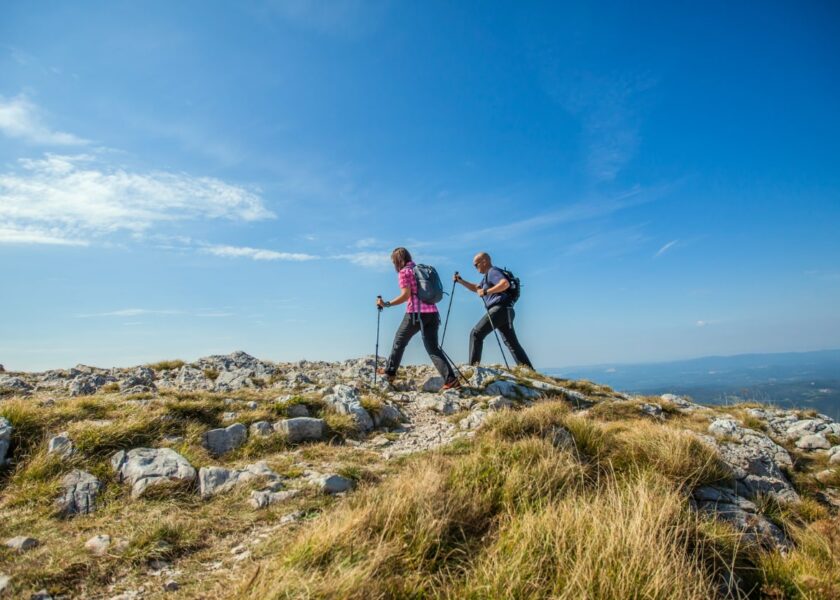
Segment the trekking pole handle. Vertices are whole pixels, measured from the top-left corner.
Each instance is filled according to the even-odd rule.
[[[379,305],[377,305],[377,309],[380,311],[382,311],[383,307]],[[382,300],[382,296],[381,295],[377,295],[377,299],[381,301]]]

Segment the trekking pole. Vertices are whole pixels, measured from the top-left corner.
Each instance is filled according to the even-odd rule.
[[[450,296],[450,300],[445,320],[443,332],[441,338],[440,345],[442,349],[442,347],[444,342],[450,314],[456,285],[456,281],[453,281],[452,290]],[[456,271],[454,276],[458,277],[458,272]]]
[[[377,305],[377,331],[376,336],[375,359],[374,377],[373,381],[375,387],[377,382],[378,360],[379,336],[380,332],[380,319],[382,311],[382,307]],[[378,301],[382,299],[381,295],[377,297]]]
[[[484,302],[483,297],[480,297],[485,308],[486,314],[493,330],[495,336],[500,349],[501,354],[507,369],[510,370],[510,367],[508,363],[502,347],[498,333],[495,327],[489,310],[487,306]]]

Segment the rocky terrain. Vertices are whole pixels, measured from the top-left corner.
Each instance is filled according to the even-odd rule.
[[[574,456],[578,469],[594,465],[618,479],[628,460],[664,473],[679,451],[645,446],[645,439],[675,439],[693,469],[673,472],[674,488],[687,515],[734,543],[732,564],[709,567],[709,579],[719,597],[832,597],[839,589],[836,539],[818,532],[836,530],[840,493],[840,425],[824,415],[752,404],[710,408],[678,396],[632,397],[589,382],[560,380],[523,370],[460,367],[469,385],[440,394],[441,381],[430,366],[405,367],[393,385],[373,379],[373,356],[341,362],[272,363],[238,352],[189,362],[170,361],[127,369],[105,369],[86,366],[36,373],[0,373],[0,597],[62,598],[257,597],[306,597],[309,593],[275,592],[266,578],[279,551],[359,494],[372,494],[425,457],[456,455],[460,447],[476,447],[545,407],[558,407],[553,421],[532,431],[560,457]],[[332,595],[315,587],[307,588],[316,597]],[[621,452],[609,449],[605,439],[614,439]],[[593,446],[593,430],[604,447]]]

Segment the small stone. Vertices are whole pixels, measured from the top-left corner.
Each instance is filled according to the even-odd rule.
[[[255,401],[250,401],[246,403],[246,407],[250,410],[256,410],[258,407],[258,403]]]
[[[228,421],[232,421],[236,419],[237,417],[237,413],[232,411],[228,411],[230,412],[224,412],[222,415],[222,420],[227,422]]]
[[[332,475],[327,475],[319,479],[317,483],[322,492],[329,494],[335,494],[347,491],[353,488],[354,484],[352,480],[333,473]]]
[[[262,436],[262,437],[270,435],[273,433],[273,427],[269,422],[265,421],[258,421],[250,425],[249,431],[252,436]]]
[[[180,589],[180,585],[174,580],[170,580],[165,583],[163,587],[164,591],[171,592],[177,591]]]
[[[827,469],[819,472],[814,476],[819,482],[824,483],[828,483],[835,478],[835,471],[831,469]]]
[[[10,587],[11,579],[10,577],[0,572],[0,596]],[[0,373],[2,370],[0,367]]]
[[[62,478],[61,485],[63,491],[62,495],[58,498],[57,503],[60,512],[67,517],[78,514],[83,515],[93,513],[96,509],[96,499],[102,488],[102,484],[93,474],[75,469]]]
[[[807,450],[826,449],[832,448],[830,443],[822,434],[812,434],[810,435],[806,435],[802,437],[796,442],[796,446],[801,449]]]
[[[187,484],[196,478],[196,471],[185,458],[170,448],[136,448],[127,452],[119,451],[112,456],[111,461],[112,468],[116,471],[120,482],[127,481],[132,485],[132,497],[137,498],[143,495],[150,486]]]
[[[53,600],[53,598],[49,592],[45,589],[41,589],[30,596],[30,600]]]
[[[537,399],[541,397],[541,393],[528,387],[506,380],[497,380],[490,384],[485,389],[485,394],[499,395],[514,399]]]
[[[48,454],[56,454],[62,457],[66,458],[70,456],[74,453],[74,443],[71,441],[67,432],[63,432],[58,435],[50,439],[48,445]]]
[[[322,440],[326,432],[326,424],[322,419],[318,419],[307,417],[298,417],[279,421],[274,424],[274,430],[286,436],[287,440],[291,443],[298,443],[304,441],[317,441]]]
[[[5,463],[8,450],[11,444],[11,436],[13,428],[10,422],[5,417],[0,417],[0,467]]]
[[[663,412],[661,406],[657,404],[649,403],[645,403],[639,406],[639,410],[643,413],[656,418],[662,418]]]
[[[38,546],[39,542],[37,539],[26,536],[16,536],[5,541],[4,545],[12,549],[20,552],[29,550]]]
[[[264,508],[271,505],[286,501],[294,497],[300,493],[300,491],[295,489],[296,490],[276,491],[267,490],[259,491],[255,491],[251,492],[250,503],[253,508],[258,509]]]
[[[740,428],[738,424],[732,419],[717,419],[709,425],[708,430],[711,434],[723,437],[735,437],[738,435]]]
[[[84,546],[86,550],[97,556],[101,556],[106,553],[111,544],[111,539],[110,535],[100,534],[88,539]]]
[[[286,415],[290,418],[307,417],[311,416],[309,410],[306,405],[302,404],[293,404],[288,406],[286,410]]]
[[[236,423],[225,428],[214,429],[206,432],[203,437],[203,445],[214,455],[219,456],[240,446],[247,440],[247,429],[242,423]]]
[[[422,385],[421,389],[425,392],[438,392],[444,384],[444,379],[439,376],[434,376],[426,379]]]

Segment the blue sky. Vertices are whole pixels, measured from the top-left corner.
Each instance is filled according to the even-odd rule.
[[[436,265],[447,280],[455,269],[472,277],[472,254],[484,249],[524,281],[516,321],[523,343],[537,367],[665,360],[713,354],[840,348],[840,11],[834,2],[701,3],[537,3],[248,0],[241,2],[4,2],[0,8],[0,359],[7,369],[65,368],[80,362],[108,366],[243,350],[274,360],[341,359],[373,352],[375,337],[375,295],[396,296],[396,277],[386,258],[393,246],[406,245],[420,261]],[[457,289],[445,347],[456,360],[466,359],[468,331],[483,312],[478,299]],[[395,308],[383,314],[381,352],[386,354],[402,312]],[[418,339],[407,354],[409,361],[427,361]],[[485,359],[498,362],[498,350],[488,342]]]

